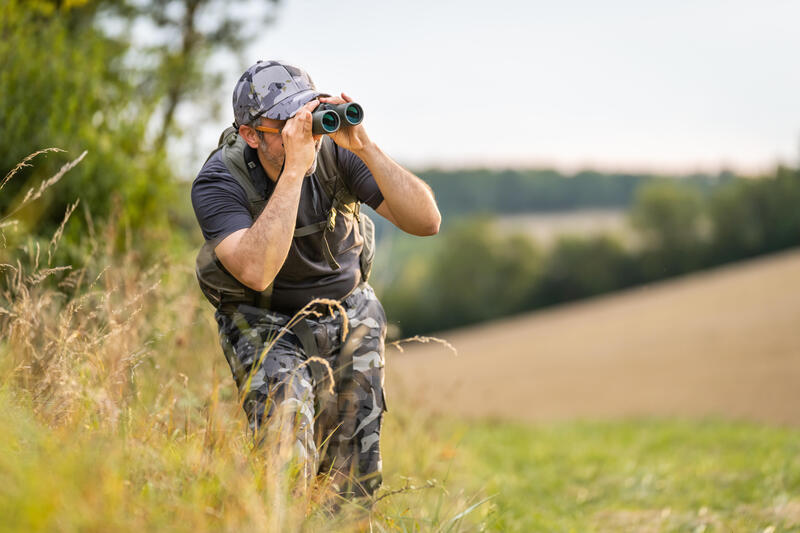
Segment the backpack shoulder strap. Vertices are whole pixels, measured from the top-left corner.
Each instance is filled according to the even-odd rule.
[[[239,184],[245,191],[248,201],[250,213],[255,220],[267,202],[257,190],[251,178],[244,159],[244,151],[247,145],[243,138],[239,136],[237,131],[233,127],[229,127],[224,131],[220,137],[220,143],[218,149],[222,149],[222,160],[225,165]]]
[[[324,191],[331,200],[331,207],[327,215],[327,220],[295,229],[294,237],[301,237],[322,231],[323,255],[332,269],[337,270],[341,267],[335,259],[328,242],[327,236],[335,230],[337,213],[359,217],[359,203],[357,197],[352,193],[343,179],[338,163],[338,152],[335,144],[328,136],[324,136],[322,140],[316,174]]]
[[[322,139],[322,143],[319,154],[319,160],[316,171],[322,186],[329,197],[333,197],[336,186],[336,180],[339,179],[338,153],[334,142],[326,135]]]
[[[358,201],[343,179],[338,159],[338,151],[334,142],[327,135],[322,138],[322,144],[319,155],[320,159],[317,169],[317,174],[325,191],[334,203],[334,207],[338,208],[337,203],[347,204]]]

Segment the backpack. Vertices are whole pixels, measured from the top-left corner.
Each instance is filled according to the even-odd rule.
[[[357,227],[363,242],[360,258],[361,279],[364,283],[369,279],[375,251],[374,225],[367,215],[360,212],[360,203],[341,178],[337,154],[333,141],[323,136],[316,173],[323,188],[332,201],[332,206],[324,221],[295,229],[292,237],[296,238],[322,232],[322,252],[332,269],[337,271],[340,267],[331,251],[327,237],[334,232],[337,214],[347,217],[356,217]],[[203,294],[214,307],[234,309],[238,304],[247,304],[266,309],[270,308],[272,282],[264,291],[258,292],[244,285],[228,272],[217,257],[211,244],[207,240],[196,257],[196,276]],[[246,143],[239,135],[235,128],[229,127],[221,135],[217,148],[209,156],[209,160],[217,151],[222,150],[222,158],[225,165],[245,192],[248,200],[248,208],[254,221],[268,202],[258,192],[245,165],[244,154]]]

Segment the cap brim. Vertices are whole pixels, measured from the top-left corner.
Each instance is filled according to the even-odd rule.
[[[302,106],[314,99],[321,96],[326,97],[331,95],[312,90],[306,90],[288,97],[277,103],[261,115],[269,119],[282,120],[286,120],[293,117]]]

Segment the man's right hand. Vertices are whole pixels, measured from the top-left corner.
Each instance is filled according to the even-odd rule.
[[[312,100],[301,107],[294,116],[288,120],[282,130],[282,136],[285,155],[284,171],[296,172],[303,176],[309,168],[313,165],[316,154],[315,138],[312,134],[312,112],[319,104],[319,100]]]

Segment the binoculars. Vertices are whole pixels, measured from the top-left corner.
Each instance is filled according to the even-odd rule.
[[[336,104],[322,103],[312,112],[312,133],[316,135],[335,133],[342,125],[349,126],[354,126],[360,124],[364,118],[363,108],[357,103],[351,102],[349,103]]]

